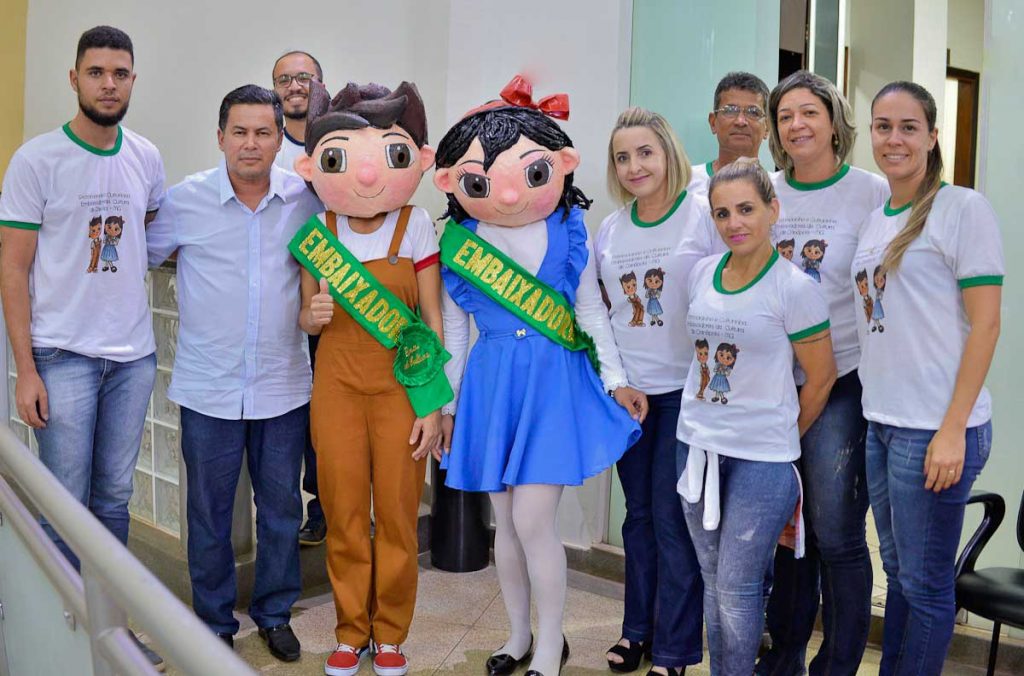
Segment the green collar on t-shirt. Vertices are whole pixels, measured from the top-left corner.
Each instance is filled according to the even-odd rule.
[[[713,176],[714,174],[713,161],[708,161],[705,166],[706,172],[709,178]]]
[[[797,190],[802,191],[812,191],[822,189],[833,185],[843,178],[850,171],[850,165],[844,163],[840,169],[832,176],[822,181],[810,183],[800,182],[791,177],[787,171],[786,176],[786,181],[788,185]]]
[[[741,293],[751,288],[761,279],[762,279],[779,257],[778,251],[773,249],[769,259],[760,272],[748,283],[741,288],[734,290],[726,290],[722,285],[722,273],[724,268],[731,256],[731,251],[724,254],[714,273],[713,279],[713,283],[715,290],[722,294],[733,295]]]
[[[118,126],[117,138],[113,147],[109,149],[101,149],[87,143],[75,135],[70,126],[70,123],[66,123],[62,128],[66,135],[75,143],[87,151],[100,156],[112,156],[117,154],[121,148],[123,137],[123,132],[122,127]]]
[[[631,210],[631,218],[633,223],[639,227],[653,227],[659,225],[664,222],[674,214],[687,195],[687,191],[683,190],[677,198],[675,202],[665,215],[656,221],[648,222],[642,220],[638,217],[636,200],[634,201]]]
[[[883,211],[886,216],[892,217],[900,214],[913,206],[913,201],[909,202],[898,208],[891,208],[891,197],[884,203]],[[941,181],[939,189],[948,185],[946,181]]]

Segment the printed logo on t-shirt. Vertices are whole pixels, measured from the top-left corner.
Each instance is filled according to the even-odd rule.
[[[867,268],[863,268],[855,274],[855,280],[858,292],[862,299],[863,310],[869,334],[874,332],[883,333],[885,329],[882,321],[885,317],[882,301],[887,281],[887,275],[882,269],[881,265],[876,265],[871,276],[872,285],[875,291],[875,297],[871,297],[870,292]]]
[[[116,273],[119,258],[117,248],[124,231],[125,219],[121,214],[125,209],[130,208],[131,195],[127,193],[79,194],[79,205],[88,209],[90,214],[88,223],[89,261],[86,272],[93,273],[100,271]],[[101,260],[103,264],[102,269],[98,268]],[[103,212],[109,214],[104,218]]]
[[[632,315],[628,323],[630,327],[645,327],[645,309],[651,326],[664,326],[663,318],[664,310],[660,300],[663,290],[665,273],[660,267],[647,270],[643,278],[644,294],[647,299],[646,309],[638,293],[638,280],[635,272],[631,271],[620,276],[619,281],[623,292],[631,306]]]
[[[828,244],[825,239],[807,239],[800,249],[800,256],[801,260],[797,263],[807,275],[820,283],[821,279],[820,270]],[[793,261],[797,241],[793,238],[777,240],[775,247],[781,257]]]
[[[784,217],[774,228],[783,236],[775,242],[775,247],[780,256],[797,264],[805,273],[816,281],[821,282],[821,268],[829,242],[822,236],[836,231],[838,223],[837,219],[830,217],[810,216]],[[798,248],[797,244],[798,240],[803,240]],[[795,255],[799,255],[799,259],[794,261]]]
[[[713,353],[711,353],[711,343],[707,337],[700,337],[694,342],[695,357],[699,371],[699,381],[695,399],[712,403],[727,404],[732,390],[730,380],[740,352],[736,339],[746,333],[747,321],[743,320],[718,316],[696,316],[691,313],[687,321],[691,334],[710,336],[719,341]]]

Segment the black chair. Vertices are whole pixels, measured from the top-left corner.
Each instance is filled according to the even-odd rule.
[[[956,603],[958,609],[962,608],[993,621],[994,626],[991,640],[987,674],[991,676],[995,669],[1001,625],[1005,624],[1024,630],[1024,568],[987,568],[976,570],[975,565],[982,550],[994,534],[1004,518],[1006,509],[1004,499],[997,494],[973,490],[967,504],[983,504],[984,513],[981,523],[965,547],[956,564]],[[1019,547],[1024,551],[1024,495],[1017,521],[1017,538]]]

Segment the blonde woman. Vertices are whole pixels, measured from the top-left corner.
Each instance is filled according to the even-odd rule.
[[[607,652],[609,668],[620,673],[637,669],[644,654],[651,656],[653,673],[676,676],[688,665],[702,661],[702,588],[699,567],[674,487],[676,476],[675,433],[683,384],[695,348],[679,337],[685,333],[687,306],[687,280],[695,262],[723,247],[710,219],[707,199],[687,192],[691,172],[688,158],[673,130],[660,114],[632,107],[620,115],[610,137],[608,155],[608,188],[624,205],[602,222],[595,245],[599,277],[603,280],[613,333],[630,385],[646,394],[650,407],[639,439],[616,464],[626,502],[626,516],[621,528],[626,560],[625,606],[621,640]],[[645,307],[638,295],[648,300]]]
[[[848,279],[871,278],[878,308],[884,288],[885,316],[871,315],[876,327],[884,317],[884,331],[871,329],[866,318],[858,322],[864,414],[868,421],[867,448],[868,485],[888,586],[880,674],[939,674],[952,634],[955,614],[954,565],[967,497],[991,450],[991,397],[983,385],[998,338],[1004,261],[998,223],[989,203],[979,192],[942,183],[942,160],[937,138],[935,100],[922,86],[907,81],[886,84],[873,100],[871,135],[874,159],[888,180],[893,195],[864,225]],[[848,303],[855,308],[861,300],[851,293]]]

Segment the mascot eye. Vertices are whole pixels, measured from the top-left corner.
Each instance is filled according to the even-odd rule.
[[[320,160],[321,168],[324,173],[341,173],[346,171],[347,163],[345,150],[337,147],[329,147],[322,152]]]
[[[549,182],[551,177],[552,169],[552,164],[547,160],[537,160],[529,165],[525,170],[525,174],[527,185],[532,188],[539,187]]]
[[[412,155],[411,151],[408,145],[404,143],[395,143],[386,145],[386,153],[388,166],[392,168],[405,168],[410,166]]]
[[[464,194],[471,198],[484,198],[489,195],[490,181],[487,177],[480,174],[470,173],[465,173],[459,178],[458,183]]]

